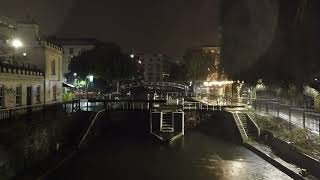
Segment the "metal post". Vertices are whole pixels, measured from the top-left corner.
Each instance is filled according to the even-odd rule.
[[[318,126],[319,130],[318,128],[319,134],[320,136],[320,119],[318,117],[317,121],[318,119],[318,124],[319,128]]]
[[[257,109],[257,108],[256,105],[257,107],[256,101],[255,99],[254,104],[255,112]]]
[[[289,118],[290,128],[290,132],[292,128],[291,121],[291,108],[289,106]]]
[[[305,119],[305,111],[303,111],[303,127],[306,128]]]
[[[266,113],[268,114],[269,111],[268,102],[266,104]]]

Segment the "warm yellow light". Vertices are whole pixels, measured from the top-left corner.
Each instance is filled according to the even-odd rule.
[[[209,86],[220,86],[233,84],[233,81],[212,81],[208,82],[204,82],[204,86],[208,87]]]
[[[13,39],[11,43],[11,45],[15,48],[19,48],[23,46],[22,42],[18,39]]]

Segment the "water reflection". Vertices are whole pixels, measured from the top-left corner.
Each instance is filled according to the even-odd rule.
[[[169,146],[156,144],[149,140],[143,137],[128,134],[112,133],[108,136],[104,137],[79,156],[71,163],[60,169],[52,178],[55,179],[88,179],[148,179],[164,179],[168,180],[173,179],[193,180],[234,179],[240,180],[245,179],[290,179],[290,178],[245,148],[208,136],[200,131],[189,131],[184,138]]]

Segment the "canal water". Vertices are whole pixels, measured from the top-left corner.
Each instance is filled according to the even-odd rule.
[[[280,171],[242,146],[215,137],[206,133],[199,129],[194,129],[186,132],[186,135],[181,139],[170,145],[159,144],[154,142],[143,133],[133,133],[136,131],[125,129],[117,128],[112,130],[90,143],[89,147],[82,151],[71,160],[58,169],[49,179],[72,179],[83,180],[106,179],[124,180],[122,179],[139,180],[143,179],[150,180],[175,180],[179,179],[184,180],[210,180],[219,179],[242,180],[253,179],[257,180],[270,179],[274,180],[281,179],[291,179]]]

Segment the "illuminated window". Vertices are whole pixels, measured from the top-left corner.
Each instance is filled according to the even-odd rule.
[[[16,106],[21,106],[22,104],[22,87],[21,86],[17,86],[16,89]]]
[[[0,108],[4,108],[5,104],[5,97],[4,86],[2,85],[0,85]]]

